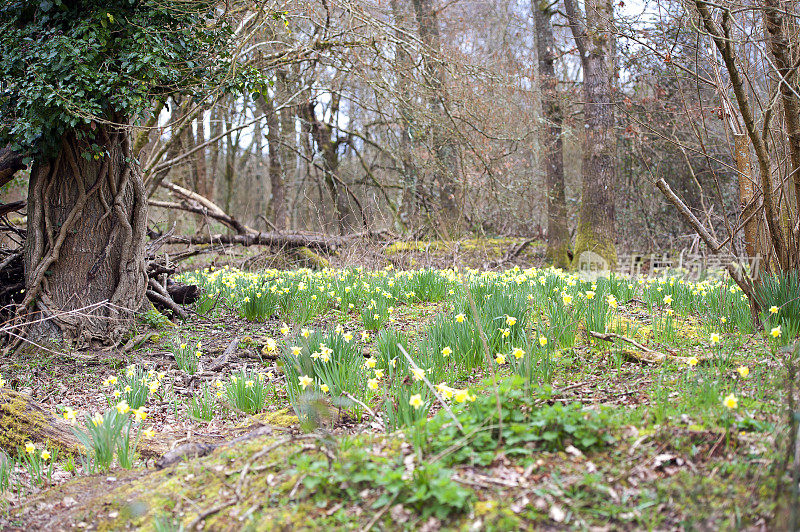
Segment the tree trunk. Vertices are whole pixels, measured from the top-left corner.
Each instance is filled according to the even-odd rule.
[[[570,241],[567,223],[567,213],[565,196],[562,131],[562,112],[554,68],[555,48],[551,19],[553,13],[548,2],[543,0],[532,0],[532,8],[536,29],[536,39],[543,112],[547,125],[542,127],[541,134],[546,152],[544,159],[547,189],[548,227],[547,257],[556,268],[569,268],[568,248]]]
[[[564,0],[570,24],[581,58],[583,73],[583,105],[586,138],[584,148],[581,205],[574,252],[574,267],[580,263],[582,253],[589,251],[599,254],[612,269],[617,261],[615,242],[615,163],[616,155],[615,116],[612,98],[612,74],[609,67],[612,63],[613,41],[609,26],[613,18],[613,6],[609,0],[587,0],[585,17],[574,4],[574,0]]]
[[[414,224],[418,209],[417,198],[417,169],[413,160],[413,150],[411,134],[412,120],[411,94],[410,79],[414,67],[410,53],[406,50],[405,45],[406,38],[404,34],[409,28],[409,14],[404,3],[399,0],[391,0],[391,10],[396,27],[395,62],[398,110],[400,117],[400,136],[399,143],[400,159],[402,163],[402,193],[400,203],[398,219],[399,230],[404,233]]]
[[[54,158],[35,162],[30,175],[27,237],[24,254],[26,293],[21,309],[38,311],[40,317],[48,318],[45,326],[34,330],[83,343],[117,344],[130,325],[134,314],[144,303],[147,280],[144,257],[147,216],[146,197],[138,164],[132,164],[130,143],[125,131],[98,126],[93,142],[101,146],[98,152],[92,152],[87,132],[72,131],[62,137],[60,152]],[[79,311],[95,304],[102,304],[90,310]]]
[[[286,199],[284,177],[281,158],[280,141],[280,129],[279,118],[272,101],[269,97],[260,96],[256,101],[261,113],[266,115],[267,126],[268,168],[270,183],[271,197],[267,207],[266,219],[272,219],[273,224],[278,231],[286,228]]]
[[[419,27],[419,37],[427,49],[424,58],[425,73],[430,92],[429,103],[431,126],[431,140],[435,161],[433,176],[433,183],[442,211],[442,223],[448,231],[458,231],[461,218],[459,203],[460,192],[456,182],[458,171],[458,148],[446,130],[445,125],[448,120],[445,108],[447,100],[444,63],[439,56],[441,51],[440,35],[437,11],[433,8],[432,0],[412,0]]]

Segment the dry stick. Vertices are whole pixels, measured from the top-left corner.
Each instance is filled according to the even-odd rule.
[[[379,419],[375,412],[367,405],[350,394],[346,392],[344,395],[367,410],[370,415],[375,419]],[[384,423],[384,431],[387,432],[385,422]]]
[[[464,428],[455,415],[450,407],[446,403],[433,386],[424,374],[424,370],[422,373],[422,379],[445,409],[451,417],[460,430],[463,435],[464,432]],[[397,346],[411,365],[418,370],[419,368],[401,344],[399,342]]]
[[[667,355],[649,348],[632,339],[626,337],[612,332],[604,333],[588,330],[588,334],[593,337],[606,341],[611,341],[614,339],[618,339],[631,344],[637,348],[654,357],[649,359],[641,358],[636,359],[645,362],[660,362],[669,359],[687,362],[691,359],[690,358],[681,356]],[[705,360],[702,358],[698,360]]]

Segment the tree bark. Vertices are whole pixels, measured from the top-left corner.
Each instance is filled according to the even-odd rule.
[[[609,67],[612,63],[613,41],[609,26],[613,19],[613,6],[609,0],[587,0],[585,17],[574,4],[574,0],[565,0],[565,6],[573,36],[580,54],[583,73],[583,106],[586,136],[584,149],[581,206],[575,244],[573,265],[578,266],[582,252],[589,251],[599,254],[613,268],[617,261],[615,242],[615,169],[616,155],[615,116],[612,98],[612,74]]]
[[[449,232],[458,231],[461,218],[459,200],[460,192],[456,182],[458,174],[458,148],[444,126],[448,119],[445,108],[447,101],[447,93],[445,83],[445,66],[440,57],[441,43],[438,15],[432,4],[432,0],[412,0],[419,28],[420,39],[427,48],[423,60],[426,79],[430,89],[429,108],[431,115],[431,140],[435,161],[433,176],[433,183],[442,211],[442,223]]]
[[[30,330],[83,343],[115,344],[119,341],[144,301],[147,278],[144,257],[147,216],[146,195],[138,165],[132,163],[130,142],[126,132],[99,125],[91,142],[89,132],[72,131],[62,137],[60,151],[53,158],[37,161],[32,168],[28,196],[28,223],[24,254],[26,296],[21,306],[21,312],[35,311],[33,316],[48,319]],[[102,147],[97,153],[90,150],[92,142]],[[90,312],[80,310],[92,305],[99,305]]]
[[[395,49],[395,63],[397,95],[397,104],[400,117],[400,137],[399,141],[400,159],[402,163],[402,193],[400,201],[398,220],[402,232],[407,231],[414,223],[418,211],[417,192],[417,184],[418,172],[413,160],[413,148],[411,134],[413,116],[411,104],[411,96],[410,77],[414,67],[411,56],[405,46],[406,36],[402,33],[410,28],[409,17],[405,3],[400,0],[391,0],[391,8],[394,22],[397,27]]]
[[[567,223],[567,214],[565,194],[563,156],[562,123],[563,118],[554,66],[555,56],[555,45],[551,20],[553,12],[547,0],[532,0],[531,5],[536,25],[536,40],[543,113],[546,123],[540,131],[546,151],[544,162],[546,178],[548,215],[547,256],[556,268],[569,268],[568,248],[570,241]]]
[[[268,170],[270,182],[271,196],[266,213],[267,219],[272,219],[273,226],[278,230],[284,230],[286,226],[286,200],[284,176],[281,158],[280,141],[280,127],[279,118],[271,98],[261,95],[256,101],[261,113],[266,115],[267,127],[267,137],[268,159],[269,163]]]

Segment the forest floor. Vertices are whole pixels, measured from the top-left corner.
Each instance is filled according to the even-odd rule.
[[[153,311],[141,317],[131,335],[140,345],[129,351],[31,351],[1,362],[0,380],[61,416],[75,411],[75,429],[90,433],[93,416],[141,400],[143,420],[121,408],[138,445],[138,457],[125,469],[118,456],[106,470],[89,449],[83,458],[62,453],[40,463],[54,463],[50,477],[38,480],[29,463],[50,445],[39,441],[25,463],[26,451],[8,452],[0,476],[0,527],[10,530],[123,529],[422,529],[506,530],[518,528],[603,530],[786,529],[790,507],[775,502],[785,444],[786,360],[783,337],[750,331],[742,317],[741,295],[726,281],[683,282],[667,276],[641,283],[611,278],[588,283],[558,271],[513,269],[502,272],[435,270],[400,272],[390,268],[371,272],[358,269],[243,272],[211,268],[188,277],[205,291],[186,322],[171,323]],[[615,332],[640,344],[591,338],[588,329]],[[661,362],[649,362],[653,350],[667,355]],[[411,362],[396,346],[405,345]],[[172,463],[161,456],[181,455]]]

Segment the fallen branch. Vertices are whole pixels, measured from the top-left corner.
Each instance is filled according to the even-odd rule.
[[[639,362],[658,364],[668,360],[688,364],[692,357],[688,357],[669,355],[653,350],[634,340],[629,338],[612,332],[602,333],[589,330],[588,334],[592,337],[602,340],[611,342],[616,339],[626,342],[632,345],[643,352],[641,354],[625,351],[625,356]],[[698,358],[698,363],[705,359]]]

